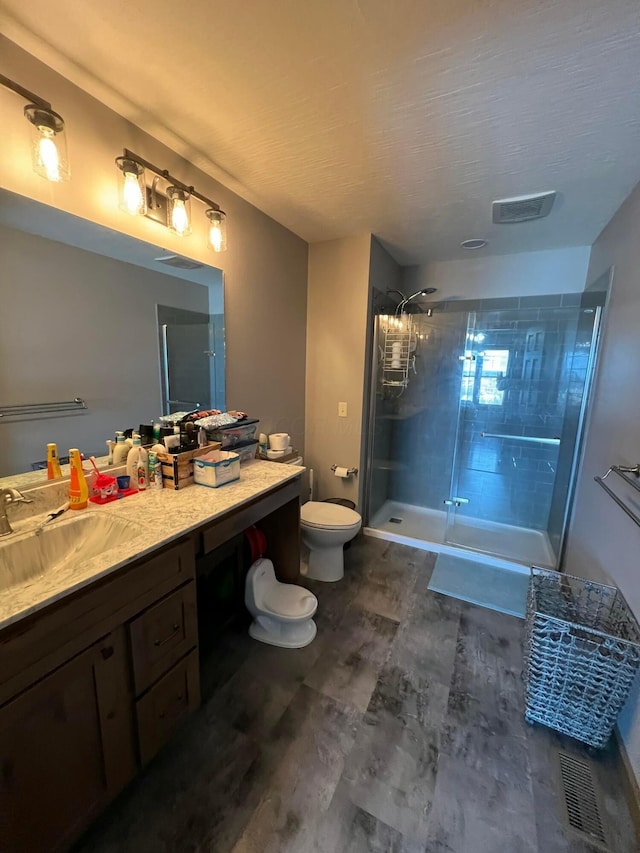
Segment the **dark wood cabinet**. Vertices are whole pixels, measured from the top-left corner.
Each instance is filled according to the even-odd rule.
[[[178,663],[168,672],[138,701],[136,706],[141,760],[143,764],[148,763],[168,740],[176,727],[188,714],[200,705],[198,654],[195,650]]]
[[[196,597],[196,556],[211,561],[211,573],[218,564],[211,552],[229,542],[234,578],[232,601],[242,601],[244,579],[241,555],[243,529],[261,520],[270,542],[269,556],[273,558],[281,580],[297,580],[299,568],[298,521],[300,483],[298,479],[270,491],[243,506],[30,615],[0,630],[0,853],[52,853],[66,849],[140,769],[161,749],[178,725],[199,706],[198,619]],[[216,608],[202,601],[201,625],[217,622]]]
[[[65,850],[139,770],[141,763],[157,752],[179,722],[199,704],[199,675],[197,665],[178,670],[180,660],[197,647],[194,547],[190,537],[152,554],[0,632],[0,852],[23,853]],[[140,728],[148,719],[139,713],[136,697],[156,696],[155,710],[149,715],[149,732]],[[158,687],[173,666],[176,671],[167,689]],[[172,695],[186,697],[172,703]]]
[[[135,742],[130,711],[132,702],[125,633],[122,629],[108,635],[63,665],[0,709],[0,849],[5,852],[54,851],[66,849],[69,842],[136,773]]]
[[[132,621],[129,625],[135,689],[136,695],[141,694],[178,660],[194,648],[198,642],[196,603],[196,584],[192,582],[187,584],[149,608]]]

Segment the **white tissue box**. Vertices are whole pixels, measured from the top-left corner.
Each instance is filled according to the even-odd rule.
[[[209,487],[216,488],[239,479],[240,475],[240,458],[237,453],[218,450],[194,460],[194,483]]]

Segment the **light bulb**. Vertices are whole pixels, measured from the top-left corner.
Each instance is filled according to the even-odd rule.
[[[222,235],[220,225],[220,223],[215,222],[210,225],[209,232],[209,242],[213,250],[217,252],[221,252],[222,240]]]
[[[125,210],[132,215],[140,214],[143,210],[144,206],[144,200],[139,182],[138,175],[131,172],[124,172],[124,180],[123,193],[122,197]]]
[[[208,240],[208,246],[217,253],[226,251],[227,247],[227,238],[226,215],[222,210],[213,208],[206,211],[206,215],[209,221]]]
[[[188,217],[184,200],[175,198],[173,201],[172,216],[172,226],[176,233],[182,236],[188,231],[189,225]]]
[[[54,138],[54,134],[51,129],[44,127],[38,127],[41,134],[38,149],[38,160],[45,173],[47,179],[53,182],[61,182],[60,165],[60,161],[57,147]]]

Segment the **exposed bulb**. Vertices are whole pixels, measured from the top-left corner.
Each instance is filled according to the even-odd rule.
[[[38,127],[41,134],[38,146],[38,159],[39,163],[45,171],[46,177],[49,181],[56,182],[61,182],[60,163],[58,149],[54,140],[54,133],[51,129],[44,127]]]
[[[189,222],[184,200],[180,199],[173,199],[172,218],[172,226],[176,233],[181,236],[188,232]]]
[[[222,232],[219,222],[212,222],[209,229],[209,242],[213,251],[220,252],[222,248]]]
[[[124,178],[123,197],[124,206],[127,212],[132,215],[136,215],[141,213],[144,207],[144,200],[137,175],[131,172],[124,172]]]

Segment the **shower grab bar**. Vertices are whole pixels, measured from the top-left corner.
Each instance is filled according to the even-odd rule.
[[[560,445],[560,438],[543,438],[531,436],[525,436],[505,434],[496,434],[484,432],[480,432],[481,437],[507,439],[528,442],[532,442],[553,445]]]
[[[604,478],[599,476],[595,476],[594,479],[614,501],[631,519],[636,525],[640,526],[640,518],[625,504],[623,500],[614,493],[604,481]],[[608,474],[611,470],[615,470],[615,468],[609,470]]]

